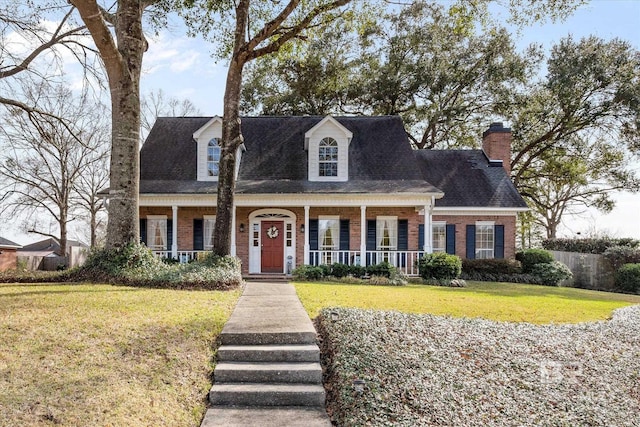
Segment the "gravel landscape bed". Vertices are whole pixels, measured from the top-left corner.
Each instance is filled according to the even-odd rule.
[[[328,399],[328,410],[334,423],[341,426],[378,425],[408,426],[427,425],[485,426],[524,425],[567,426],[640,426],[640,305],[617,309],[609,321],[576,324],[538,325],[367,310],[325,308],[315,322],[320,334]],[[361,395],[355,392],[353,382],[357,378],[367,382]]]

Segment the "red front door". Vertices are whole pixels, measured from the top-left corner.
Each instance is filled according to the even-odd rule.
[[[263,221],[261,224],[261,239],[262,243],[261,260],[261,272],[266,273],[284,273],[284,221]]]

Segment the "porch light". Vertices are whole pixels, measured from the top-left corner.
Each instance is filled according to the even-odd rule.
[[[240,232],[243,233],[244,233],[245,229],[245,225],[242,223],[241,222],[239,229]]]
[[[305,232],[305,225],[303,224],[301,224],[300,228],[300,232],[303,233]]]
[[[330,313],[330,317],[333,322],[337,321],[339,319],[339,315],[337,311],[331,311]]]
[[[353,383],[354,391],[359,395],[360,395],[364,393],[365,386],[366,384],[365,380],[358,378],[354,380],[353,379]]]

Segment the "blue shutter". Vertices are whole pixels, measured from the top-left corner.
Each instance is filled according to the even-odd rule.
[[[504,225],[494,225],[494,258],[500,259],[504,259]]]
[[[350,224],[348,219],[341,219],[340,222],[340,232],[339,249],[342,251],[348,251],[350,248]],[[349,264],[349,252],[341,252],[339,256],[339,262],[345,264]]]
[[[466,225],[466,259],[475,259],[475,225]]]
[[[146,246],[147,242],[147,219],[145,218],[140,218],[139,222],[140,226],[140,242],[145,244]]]
[[[193,250],[204,250],[203,239],[203,219],[193,219]]]
[[[167,219],[167,246],[165,250],[166,250],[170,251],[172,247],[173,235],[173,223],[172,219]]]
[[[423,251],[424,247],[424,224],[419,224],[418,235],[418,251]]]
[[[408,220],[404,219],[402,220],[398,220],[398,245],[397,250],[404,251],[408,250]]]
[[[375,251],[377,247],[376,242],[376,220],[367,220],[366,249],[368,251]],[[367,266],[372,264],[371,254],[367,254],[366,264]]]
[[[309,247],[311,251],[317,251],[319,247],[319,235],[318,237],[319,230],[319,225],[317,219],[309,219],[309,228],[307,231],[309,234]],[[320,261],[318,255],[308,254],[310,255],[309,260],[310,265],[319,265]]]
[[[446,253],[455,255],[456,253],[456,243],[455,228],[455,224],[447,224],[446,227]]]
[[[398,220],[398,248],[397,246],[398,251],[408,251],[408,220],[404,219],[402,220]],[[399,263],[401,268],[406,266],[406,254],[400,254]]]
[[[310,219],[309,222],[309,228],[308,232],[309,234],[309,238],[310,250],[318,250],[319,246],[318,237],[319,228],[318,221],[317,219]]]
[[[341,219],[340,222],[340,243],[339,250],[350,250],[350,224],[348,219]]]

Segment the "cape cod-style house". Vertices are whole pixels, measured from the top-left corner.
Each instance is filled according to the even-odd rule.
[[[411,275],[417,273],[415,262],[424,252],[445,251],[466,258],[514,258],[516,215],[528,209],[509,178],[510,130],[496,122],[483,134],[483,150],[412,150],[401,119],[395,116],[367,117],[264,117],[242,118],[243,145],[237,152],[237,182],[232,224],[232,252],[241,259],[243,274],[287,274],[301,264],[347,263],[372,264],[387,261]],[[220,117],[169,117],[157,119],[141,151],[140,208],[141,239],[157,254],[185,261],[211,248],[216,216],[217,179],[222,122]]]

